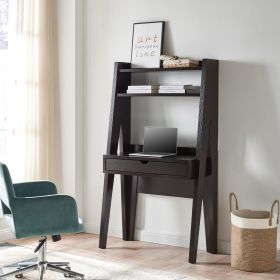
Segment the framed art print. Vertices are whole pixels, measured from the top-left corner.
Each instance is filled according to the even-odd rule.
[[[131,59],[132,67],[137,68],[137,67],[150,68],[156,68],[160,67],[160,56],[162,53],[163,47],[164,31],[164,27],[165,21],[158,21],[156,22],[150,22],[134,23],[133,28],[132,44]]]

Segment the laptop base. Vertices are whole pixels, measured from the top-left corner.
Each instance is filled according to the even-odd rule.
[[[129,156],[133,156],[146,157],[155,157],[160,158],[174,156],[177,154],[175,153],[149,153],[141,152],[139,153],[130,153]]]

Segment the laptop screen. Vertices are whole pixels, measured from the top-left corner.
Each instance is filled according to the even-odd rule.
[[[176,153],[177,151],[177,128],[155,127],[148,126],[150,127],[145,127],[144,134],[144,147],[143,149],[144,153]]]

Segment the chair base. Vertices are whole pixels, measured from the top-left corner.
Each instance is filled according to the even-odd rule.
[[[25,273],[33,271],[38,270],[39,275],[39,279],[42,280],[45,273],[48,270],[64,274],[65,277],[76,277],[81,279],[84,280],[84,275],[80,273],[72,271],[69,266],[69,262],[50,262],[46,261],[46,237],[42,237],[44,238],[39,241],[40,242],[36,250],[39,246],[39,258],[38,262],[23,262],[18,264],[18,266],[17,270],[1,275],[0,274],[0,279],[6,278],[7,277],[14,276],[17,278],[22,278]]]
[[[0,275],[0,279],[12,276],[14,276],[17,278],[22,278],[25,273],[33,271],[38,270],[40,278],[38,279],[42,280],[43,278],[44,273],[48,270],[64,274],[65,277],[77,277],[83,280],[84,279],[84,275],[73,271],[70,269],[69,264],[64,263],[50,262],[46,262],[42,264],[37,263],[25,265],[23,262],[21,266],[19,266],[16,270],[3,275]]]

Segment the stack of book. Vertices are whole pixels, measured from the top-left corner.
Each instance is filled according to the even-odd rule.
[[[128,86],[127,93],[130,94],[153,94],[158,93],[159,90],[159,86],[157,85],[130,85],[132,86]]]
[[[199,86],[187,85],[130,85],[132,86],[128,86],[128,88],[126,92],[129,94],[158,94],[156,93],[163,94],[172,94],[172,93],[176,94],[180,94],[195,93],[199,90]]]
[[[191,85],[160,85],[159,88],[158,93],[177,93],[186,94],[188,92],[194,92],[192,91],[197,90],[198,87]]]

